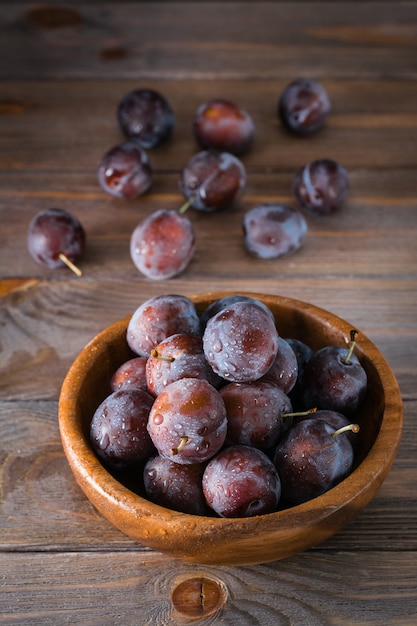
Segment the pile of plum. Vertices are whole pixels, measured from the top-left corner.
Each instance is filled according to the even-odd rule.
[[[191,514],[227,517],[242,517],[264,514],[307,501],[324,493],[351,473],[355,458],[353,440],[360,428],[353,419],[367,392],[367,374],[354,353],[356,331],[352,331],[350,345],[324,347],[315,351],[298,339],[280,336],[279,322],[263,302],[249,295],[229,295],[213,302],[199,315],[193,302],[185,295],[167,294],[153,297],[141,304],[130,318],[125,339],[133,354],[111,376],[109,394],[95,411],[90,424],[90,439],[93,450],[105,466],[128,479],[133,488],[153,502],[171,509]]]
[[[247,175],[241,156],[252,148],[256,129],[250,114],[236,103],[218,98],[206,102],[198,107],[192,121],[193,136],[200,150],[192,156],[182,169],[178,184],[185,201],[178,210],[162,208],[148,215],[137,224],[130,237],[130,257],[140,273],[152,280],[168,279],[184,271],[194,255],[196,242],[192,221],[184,213],[190,208],[200,212],[215,213],[231,207],[245,188]],[[298,250],[305,241],[308,227],[304,212],[314,215],[324,215],[335,212],[346,199],[349,189],[347,172],[340,163],[328,158],[322,158],[305,164],[295,173],[292,186],[296,207],[286,203],[269,202],[247,209],[242,220],[243,244],[249,255],[263,259],[281,258]],[[119,199],[132,199],[144,195],[152,187],[154,172],[148,152],[171,138],[175,122],[172,106],[161,93],[149,88],[140,88],[126,94],[118,104],[117,119],[125,140],[105,152],[98,166],[98,183],[105,192]],[[38,262],[52,268],[67,266],[80,275],[76,262],[85,249],[85,233],[78,219],[66,211],[54,208],[43,211],[34,216],[29,226],[28,247],[33,258]],[[331,108],[327,93],[322,84],[310,79],[298,79],[289,84],[279,96],[277,114],[283,126],[294,135],[311,135],[323,127]]]

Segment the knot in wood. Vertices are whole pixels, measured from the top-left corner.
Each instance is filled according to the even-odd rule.
[[[221,611],[225,604],[227,597],[225,585],[221,582],[204,576],[200,577],[191,577],[179,583],[173,590],[171,599],[173,606],[179,615],[195,620],[205,618]]]

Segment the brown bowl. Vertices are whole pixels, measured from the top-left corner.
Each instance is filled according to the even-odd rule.
[[[308,502],[270,514],[249,518],[231,519],[190,515],[163,508],[136,494],[104,468],[93,452],[89,442],[89,424],[95,409],[108,393],[110,376],[120,364],[132,356],[126,341],[126,331],[129,317],[115,323],[96,336],[83,350],[72,365],[63,384],[59,404],[59,425],[64,451],[77,481],[93,505],[113,524],[128,536],[157,551],[189,561],[208,564],[231,565],[257,564],[286,558],[321,543],[351,521],[376,493],[392,465],[400,442],[403,417],[401,396],[395,376],[384,358],[372,342],[361,333],[356,352],[368,375],[368,392],[364,403],[355,419],[362,426],[358,437],[356,467],[348,477],[326,493]],[[310,304],[283,297],[250,293],[269,306],[275,316],[278,330],[283,337],[296,337],[316,349],[329,344],[344,345],[352,327],[349,323],[326,311]],[[229,294],[222,292],[190,296],[200,313],[214,300]]]

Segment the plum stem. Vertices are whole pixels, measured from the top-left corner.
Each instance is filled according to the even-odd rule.
[[[78,276],[80,277],[82,275],[82,271],[73,263],[71,261],[65,254],[61,252],[58,256],[61,261]]]
[[[157,349],[152,349],[151,354],[152,357],[165,362],[170,362],[170,363],[175,361],[175,357],[162,356],[162,355],[158,353]]]
[[[178,209],[178,211],[180,214],[184,214],[192,204],[197,196],[193,195]]]
[[[355,423],[353,423],[342,427],[335,431],[332,435],[334,437],[344,432],[346,432],[350,431],[354,433],[358,433],[360,429],[359,425]]]
[[[307,416],[309,415],[317,412],[317,408],[315,407],[305,411],[284,413],[283,412],[282,417],[286,418],[289,417],[296,417]]]
[[[189,437],[185,436],[182,436],[179,444],[178,447],[174,448],[171,449],[171,453],[174,455],[178,454],[182,449],[189,441]]]
[[[344,364],[348,365],[350,362],[351,357],[353,353],[354,349],[356,345],[356,336],[358,333],[358,331],[354,329],[350,331],[350,344],[348,352],[346,356],[342,361]]]

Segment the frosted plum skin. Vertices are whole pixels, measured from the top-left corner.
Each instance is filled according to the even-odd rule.
[[[261,378],[271,367],[278,353],[278,334],[273,320],[263,307],[251,302],[236,302],[212,317],[208,321],[203,336],[203,348],[207,360],[215,372],[220,376],[231,382],[249,382]]]
[[[281,203],[267,203],[252,208],[245,213],[243,220],[244,244],[246,249],[252,256],[262,259],[273,259],[282,257],[295,252],[303,245],[308,231],[308,225],[302,213],[289,205]]]
[[[203,379],[183,378],[168,385],[156,398],[150,412],[147,428],[150,436],[160,455],[179,463],[189,464],[205,462],[217,453],[225,442],[227,427],[226,410],[220,394],[209,382]]]
[[[132,232],[130,242],[130,255],[135,266],[143,275],[152,280],[163,280],[171,278],[183,272],[188,265],[194,255],[196,243],[193,226],[190,220],[176,211],[160,209],[141,221]]]
[[[219,516],[232,518],[243,517],[250,517],[270,513],[276,510],[281,496],[281,484],[279,475],[270,459],[262,451],[252,447],[239,445],[225,448],[209,461],[203,475],[203,490],[207,503]]]
[[[153,397],[145,391],[137,389],[122,390],[114,392],[106,397],[96,410],[93,416],[90,426],[90,439],[93,449],[105,464],[117,469],[128,467],[148,458],[155,452],[155,448],[147,432],[147,424],[150,410],[153,403]]]
[[[343,363],[348,353],[348,349],[337,346],[326,346],[315,353],[305,367],[302,379],[302,398],[305,408],[327,409],[336,411],[348,416],[356,411],[364,400],[367,388],[367,376],[365,371],[355,354],[351,355],[349,363]]]

